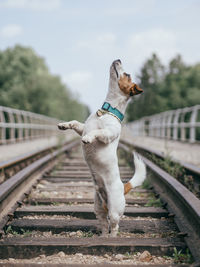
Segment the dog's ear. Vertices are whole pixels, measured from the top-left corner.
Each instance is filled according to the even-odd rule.
[[[137,84],[133,83],[132,84],[131,76],[129,74],[125,73],[124,74],[120,76],[120,78],[118,82],[119,87],[121,90],[122,91],[127,95],[132,96],[137,95],[143,92],[143,91]]]
[[[120,76],[120,78],[118,82],[119,87],[124,94],[129,94],[129,90],[131,82],[130,77],[126,74],[124,74]]]
[[[119,87],[124,94],[129,95],[130,95],[130,91],[133,85],[130,74],[124,73],[124,74],[120,76],[120,78],[118,82]]]
[[[143,91],[137,84],[133,83],[130,89],[130,96],[132,96],[137,95],[142,93]]]

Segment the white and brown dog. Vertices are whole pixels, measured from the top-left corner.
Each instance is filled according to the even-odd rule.
[[[82,136],[82,146],[85,159],[90,169],[94,184],[95,190],[95,212],[101,226],[102,231],[102,235],[107,235],[110,227],[111,236],[116,236],[118,231],[120,217],[123,215],[125,207],[125,199],[124,194],[128,193],[133,188],[141,185],[145,178],[146,174],[146,169],[144,163],[136,154],[134,155],[135,173],[132,179],[124,185],[121,180],[119,171],[117,153],[116,154],[121,131],[121,122],[130,96],[137,95],[143,91],[136,84],[131,81],[130,75],[126,74],[124,71],[120,60],[115,60],[110,67],[110,77],[108,94],[101,110],[98,110],[97,113],[91,114],[84,124],[77,121],[72,121],[58,124],[58,128],[62,130],[71,129],[75,130],[78,134]]]

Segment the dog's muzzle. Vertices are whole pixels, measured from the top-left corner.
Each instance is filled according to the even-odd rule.
[[[116,60],[112,63],[114,64],[112,64],[116,74],[117,78],[119,78],[119,75],[117,70],[116,67],[117,64],[121,64],[121,60],[119,59]]]

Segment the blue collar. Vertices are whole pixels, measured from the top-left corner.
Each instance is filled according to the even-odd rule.
[[[101,109],[108,112],[109,114],[110,112],[112,116],[113,115],[119,119],[121,121],[123,120],[124,116],[118,109],[112,107],[108,102],[104,102]]]

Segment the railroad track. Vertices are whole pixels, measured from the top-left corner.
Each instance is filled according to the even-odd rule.
[[[55,151],[50,160],[47,155],[26,168],[32,168],[25,177],[33,176],[31,181],[26,186],[26,194],[14,193],[21,198],[14,200],[13,205],[6,206],[6,199],[11,199],[13,195],[10,188],[10,193],[0,187],[0,197],[2,208],[4,204],[9,214],[2,215],[0,227],[3,231],[0,242],[0,266],[32,266],[36,266],[38,262],[48,266],[70,266],[91,265],[111,266],[115,264],[123,264],[123,266],[134,264],[142,266],[148,264],[152,266],[181,266],[181,261],[186,262],[190,260],[189,248],[194,258],[194,266],[198,266],[199,255],[198,238],[199,216],[193,214],[190,206],[186,221],[181,211],[185,208],[179,204],[182,200],[179,195],[175,198],[176,193],[175,189],[169,189],[166,182],[161,182],[161,177],[165,176],[160,169],[144,158],[151,174],[150,180],[152,184],[150,188],[134,190],[126,196],[127,206],[123,217],[120,222],[120,231],[117,238],[105,238],[99,236],[100,232],[98,223],[93,212],[93,187],[88,168],[81,155],[80,147],[76,141],[64,147],[61,151]],[[121,158],[120,163],[120,171],[123,182],[129,180],[134,171]],[[58,157],[63,151],[68,151],[52,162],[52,157]],[[122,149],[128,152],[128,147],[121,145]],[[188,224],[188,216],[193,220],[192,224]],[[196,248],[191,243],[191,239],[196,243]],[[191,266],[188,263],[182,266]],[[18,174],[21,178],[24,174]],[[18,190],[22,193],[20,187]]]
[[[21,170],[35,161],[49,154],[55,150],[56,150],[56,146],[52,146],[52,147],[44,149],[40,149],[30,153],[27,153],[21,156],[18,156],[13,159],[7,160],[0,163],[0,184],[4,182]]]
[[[168,165],[171,165],[182,170],[177,170],[179,177],[176,178],[193,193],[200,199],[200,168],[194,165],[175,159],[172,157],[167,157],[168,163]],[[126,140],[121,140],[121,142],[132,149],[136,150],[139,154],[143,155],[144,157],[156,162],[157,164],[166,160],[166,155],[163,153],[157,150],[141,145],[136,145],[136,144]]]

